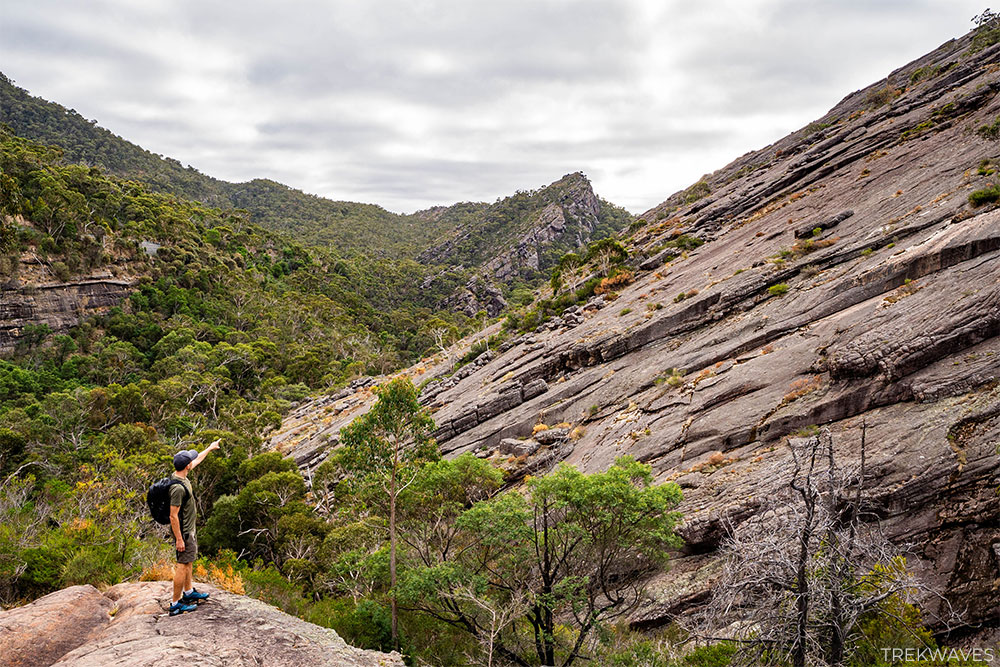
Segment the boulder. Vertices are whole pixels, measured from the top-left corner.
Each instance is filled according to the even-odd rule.
[[[568,438],[569,430],[568,428],[552,428],[540,431],[534,434],[534,438],[541,444],[548,445],[562,441]]]
[[[524,385],[522,392],[524,400],[526,401],[536,397],[544,393],[548,390],[548,384],[544,379],[538,378]]]
[[[505,438],[500,441],[499,451],[504,455],[520,457],[521,456],[529,456],[539,450],[540,444],[537,440],[523,440],[512,438]]]
[[[27,605],[0,612],[0,662],[9,667],[29,667],[51,665],[69,652],[87,642],[90,637],[104,629],[110,622],[113,602],[91,585],[79,585],[60,590],[38,599]]]

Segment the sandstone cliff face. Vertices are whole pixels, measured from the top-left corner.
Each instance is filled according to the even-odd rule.
[[[121,302],[131,292],[132,280],[112,278],[110,274],[101,274],[61,284],[51,282],[34,285],[3,286],[0,290],[0,354],[11,352],[16,345],[26,324],[46,324],[56,333],[65,333],[87,316],[105,311]]]
[[[659,480],[675,480],[683,487],[686,549],[650,588],[650,601],[633,620],[644,625],[662,624],[706,597],[715,575],[715,555],[729,524],[737,526],[787,483],[792,467],[785,439],[812,425],[830,426],[843,463],[857,461],[862,421],[868,424],[869,499],[892,539],[909,550],[909,566],[965,614],[966,632],[989,632],[1000,626],[1000,478],[1000,210],[970,207],[968,195],[991,184],[1000,146],[976,131],[1000,116],[1000,44],[970,55],[968,35],[891,74],[885,82],[850,95],[820,121],[705,178],[712,193],[697,201],[681,192],[644,215],[648,225],[632,239],[638,278],[612,301],[596,299],[447,377],[439,364],[410,369],[416,383],[435,376],[422,395],[435,414],[438,442],[447,456],[469,451],[503,460],[517,447],[504,438],[530,440],[534,424],[568,422],[574,430],[533,447],[524,467],[543,469],[562,459],[586,471],[602,470],[623,453],[650,463]],[[372,401],[361,391],[298,408],[271,442],[309,466],[320,460],[341,427]],[[666,265],[664,242],[683,232],[707,243]]]
[[[262,665],[362,667],[403,667],[399,654],[387,654],[351,648],[333,631],[299,620],[259,601],[200,585],[212,597],[195,611],[171,617],[165,611],[170,599],[170,582],[120,583],[103,594],[91,586],[75,586],[52,593],[25,606],[0,613],[0,663],[14,667],[72,667],[217,665],[222,666]]]

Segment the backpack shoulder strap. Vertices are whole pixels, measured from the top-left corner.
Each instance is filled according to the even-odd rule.
[[[190,494],[187,486],[180,480],[176,478],[170,477],[170,485],[180,484],[184,489],[184,495],[185,493],[184,500],[186,501]]]
[[[178,512],[178,520],[180,521],[183,515],[184,509],[184,505],[187,501],[190,495],[188,488],[182,481],[176,478],[172,477],[170,479],[170,486],[177,484],[181,485],[184,490],[184,499],[180,508]],[[169,497],[169,490],[168,495]]]

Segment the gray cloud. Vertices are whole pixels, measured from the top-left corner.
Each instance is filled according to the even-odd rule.
[[[746,151],[763,146],[813,120],[846,95],[968,29],[980,6],[970,1],[871,0],[718,0],[712,3],[582,0],[513,0],[495,4],[462,0],[384,0],[373,4],[341,0],[300,0],[293,3],[175,0],[38,1],[7,4],[0,28],[0,69],[29,91],[73,108],[136,143],[218,177],[238,181],[265,176],[317,195],[382,204],[391,210],[408,211],[461,200],[492,200],[515,190],[535,188],[579,169],[589,174],[601,196],[638,212]]]

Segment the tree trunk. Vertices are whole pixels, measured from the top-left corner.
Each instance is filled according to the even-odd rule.
[[[795,648],[793,654],[793,667],[806,667],[806,658],[808,650],[807,639],[809,616],[809,597],[810,593],[808,580],[809,548],[812,537],[815,511],[815,499],[807,479],[807,486],[801,493],[805,501],[806,507],[805,523],[800,534],[800,541],[797,565],[797,579],[796,583],[797,603],[797,627]]]
[[[393,467],[391,472],[389,500],[390,504],[389,521],[390,543],[390,574],[391,596],[391,638],[394,649],[399,651],[398,628],[398,617],[397,594],[396,588],[397,582],[396,557],[397,546],[396,525],[396,492],[399,444],[397,440],[394,452]]]
[[[793,667],[805,667],[806,663],[807,639],[807,629],[809,613],[809,598],[807,572],[808,558],[808,547],[809,537],[807,531],[802,532],[797,577],[797,632],[795,649],[793,655]]]

